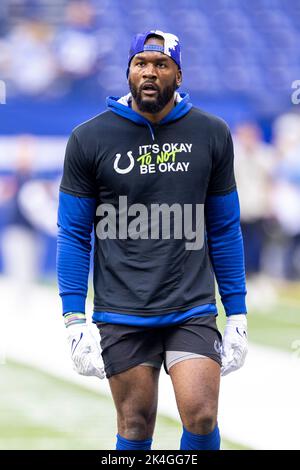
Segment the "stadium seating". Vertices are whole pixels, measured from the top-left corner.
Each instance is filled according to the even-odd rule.
[[[0,8],[0,55],[6,51],[8,60],[0,60],[0,78],[6,80],[13,99],[18,101],[30,96],[30,102],[43,98],[43,102],[51,101],[66,107],[66,99],[70,107],[75,100],[97,97],[98,106],[103,109],[105,97],[110,94],[121,94],[127,90],[125,71],[130,40],[134,33],[154,28],[171,31],[180,36],[182,44],[184,79],[183,89],[191,91],[195,104],[203,104],[213,111],[216,99],[224,117],[234,118],[235,101],[239,99],[240,111],[245,117],[270,118],[290,107],[291,85],[293,81],[300,78],[300,3],[296,0],[217,0],[210,2],[203,0],[183,0],[176,2],[169,0],[131,0],[127,2],[120,0],[109,1],[49,0],[2,0]],[[30,37],[27,42],[27,49],[22,45],[33,64],[43,55],[45,80],[40,80],[36,83],[29,78],[21,80],[19,70],[26,71],[17,46],[21,40],[20,25],[29,23],[33,29],[38,22],[50,26],[49,38],[43,37],[40,44],[32,44]],[[89,19],[88,25],[78,24],[78,20],[69,18],[70,5],[87,4]],[[41,52],[47,49],[53,69],[49,70],[49,63]]]

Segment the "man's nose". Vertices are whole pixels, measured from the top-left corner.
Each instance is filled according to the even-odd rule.
[[[149,63],[145,65],[143,72],[143,76],[146,78],[155,78],[157,77],[156,68],[154,64]]]

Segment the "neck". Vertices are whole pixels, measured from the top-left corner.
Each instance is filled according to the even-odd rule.
[[[139,114],[151,122],[155,124],[159,122],[172,110],[175,105],[175,97],[174,95],[171,99],[161,111],[157,113],[153,114],[154,113],[142,112],[138,107],[136,102],[133,97],[132,99],[132,109]]]

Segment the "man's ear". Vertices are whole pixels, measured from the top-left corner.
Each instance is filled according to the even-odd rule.
[[[179,88],[181,86],[182,82],[182,71],[180,70],[178,70],[176,74],[176,80],[177,88]]]

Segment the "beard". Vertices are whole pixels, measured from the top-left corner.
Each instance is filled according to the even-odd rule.
[[[132,95],[138,107],[141,112],[146,112],[151,114],[155,114],[160,112],[167,104],[173,97],[175,92],[177,88],[176,78],[171,85],[165,87],[162,91],[157,88],[156,98],[150,100],[142,98],[142,87],[137,88],[129,78],[129,87]]]

